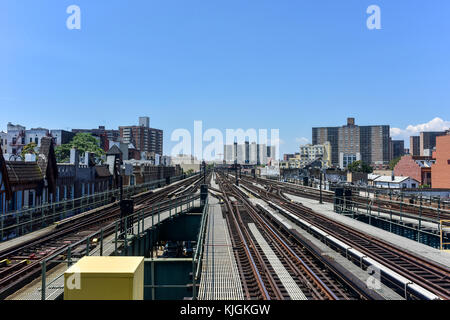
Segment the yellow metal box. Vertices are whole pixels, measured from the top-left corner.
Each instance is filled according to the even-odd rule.
[[[144,257],[114,257],[88,256],[81,259],[67,270],[64,275],[64,300],[143,300],[144,276]]]

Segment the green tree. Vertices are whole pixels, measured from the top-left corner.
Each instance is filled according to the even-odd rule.
[[[401,155],[400,157],[395,158],[390,161],[389,166],[390,170],[394,170],[395,167],[400,160],[401,159]]]
[[[28,154],[36,154],[35,148],[37,147],[36,143],[32,142],[22,148],[21,155],[22,158],[25,159],[25,155]]]
[[[74,137],[70,143],[66,144],[56,147],[55,152],[56,157],[58,162],[68,162],[70,157],[70,150],[75,147],[80,153],[82,156],[85,152],[89,152],[94,153],[96,157],[100,157],[105,154],[104,150],[100,148],[97,139],[88,133],[77,133]]]
[[[373,168],[362,161],[360,160],[358,160],[348,165],[347,169],[352,172],[358,172],[371,173],[373,172]]]

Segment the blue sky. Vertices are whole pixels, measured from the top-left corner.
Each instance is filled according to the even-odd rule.
[[[280,128],[281,153],[296,153],[300,142],[311,138],[311,126],[336,126],[344,124],[347,116],[355,116],[357,124],[387,124],[396,129],[397,137],[404,137],[418,128],[432,128],[449,125],[450,115],[450,0],[421,1],[338,0],[216,0],[164,1],[142,0],[1,0],[0,7],[0,130],[5,130],[8,121],[31,127],[46,127],[51,129],[88,128],[104,125],[109,128],[134,124],[141,115],[151,116],[151,126],[165,130],[165,151],[171,151],[170,133],[177,128],[193,129],[193,120],[203,120],[203,128],[257,128]],[[66,25],[66,8],[73,3],[81,8],[81,30],[67,30]],[[367,6],[375,4],[381,7],[381,30],[367,30]]]

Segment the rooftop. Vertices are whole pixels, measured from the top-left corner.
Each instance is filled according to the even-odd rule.
[[[10,183],[29,183],[36,182],[40,181],[44,179],[44,177],[40,168],[36,162],[12,161],[6,161],[6,166]]]

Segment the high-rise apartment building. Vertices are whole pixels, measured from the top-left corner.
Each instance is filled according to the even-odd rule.
[[[224,158],[225,163],[232,164],[236,159],[238,164],[245,164],[256,165],[267,164],[269,156],[268,152],[275,154],[276,150],[274,146],[269,146],[268,148],[266,144],[258,144],[254,142],[246,142],[243,144],[238,144],[235,142],[234,144],[224,145]]]
[[[405,154],[404,141],[405,140],[391,140],[390,145],[390,149],[391,159],[394,159],[402,156]]]
[[[148,152],[163,155],[163,130],[151,128],[149,127],[150,123],[149,117],[139,117],[139,126],[120,126],[119,129],[120,133],[120,137],[123,143],[131,143],[135,148],[141,152]]]
[[[150,134],[150,141],[149,139],[150,146],[149,150],[154,153],[157,154],[162,155],[163,153],[163,130],[151,128],[149,128]]]
[[[355,161],[360,160],[368,164],[383,165],[387,165],[390,160],[390,142],[389,125],[361,126],[355,125],[355,118],[347,118],[347,125],[340,127],[320,127],[312,128],[312,145],[324,144],[328,140],[331,145],[331,153],[332,165],[344,168]]]
[[[413,156],[420,156],[420,137],[418,136],[410,136],[410,154]]]
[[[224,162],[227,163],[233,163],[236,157],[235,143],[230,145],[224,145]]]
[[[420,156],[430,156],[432,155],[432,151],[436,146],[436,137],[446,135],[445,131],[441,132],[421,132],[420,135]]]

